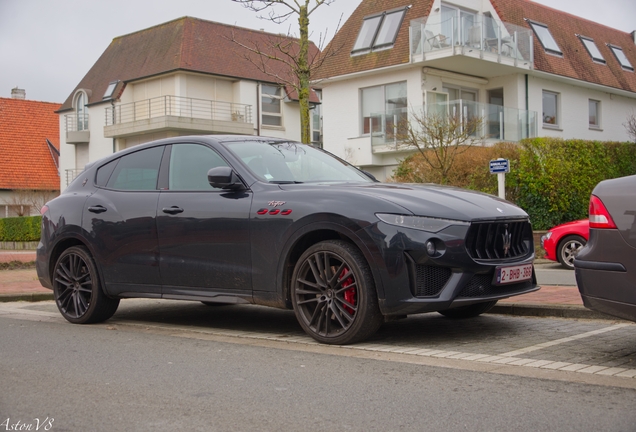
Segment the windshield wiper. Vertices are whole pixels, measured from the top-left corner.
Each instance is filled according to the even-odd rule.
[[[292,181],[280,180],[278,181],[269,181],[269,183],[276,184],[301,184],[305,182],[297,181]]]

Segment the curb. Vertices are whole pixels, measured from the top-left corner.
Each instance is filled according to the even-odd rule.
[[[0,303],[21,301],[32,302],[46,301],[54,299],[52,291],[51,293],[34,293],[12,294],[0,294]]]
[[[494,314],[498,314],[518,316],[541,317],[573,318],[576,319],[596,319],[618,321],[625,321],[620,318],[608,315],[588,309],[583,306],[571,305],[552,305],[520,303],[498,303],[487,313]]]

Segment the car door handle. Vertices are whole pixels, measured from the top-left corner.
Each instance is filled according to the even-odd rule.
[[[88,211],[95,213],[101,213],[107,211],[107,207],[106,209],[105,207],[100,205],[98,205],[94,206],[88,207]]]
[[[184,210],[182,208],[175,206],[173,206],[169,208],[164,208],[161,210],[165,213],[170,214],[175,214],[182,213]]]

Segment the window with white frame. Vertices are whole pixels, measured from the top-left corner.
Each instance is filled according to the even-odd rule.
[[[594,61],[605,64],[606,62],[600,51],[593,40],[593,39],[578,35],[579,38]]]
[[[563,54],[559,47],[552,35],[547,25],[527,20],[543,47],[546,52],[556,54]]]
[[[361,119],[362,125],[361,130],[362,134],[378,133],[387,131],[389,132],[406,118],[407,114],[407,86],[406,82],[399,82],[390,84],[366,88],[361,89]]]
[[[261,108],[262,112],[261,119],[263,126],[282,126],[282,87],[280,86],[266,84],[262,84],[261,89]]]
[[[86,104],[87,104],[87,100],[86,95],[83,91],[79,91],[76,96],[75,103],[75,107],[76,121],[77,131],[81,131],[88,130],[88,116]]]
[[[627,57],[623,51],[620,47],[609,44],[608,45],[608,46],[611,50],[618,61],[621,65],[623,69],[627,70],[634,71],[634,69]]]
[[[543,90],[543,125],[549,127],[559,127],[559,94],[554,92]]]
[[[363,54],[373,50],[389,48],[393,46],[403,19],[406,9],[402,8],[398,10],[386,11],[378,15],[371,16],[364,18],[361,28],[351,53],[354,54]]]
[[[589,99],[589,127],[593,129],[598,129],[601,127],[600,118],[601,106],[601,102],[597,100]]]

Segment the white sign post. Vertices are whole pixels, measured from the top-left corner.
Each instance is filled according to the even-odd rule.
[[[505,174],[510,172],[509,160],[501,158],[490,161],[490,174],[498,174],[498,196],[503,199],[505,199]]]

